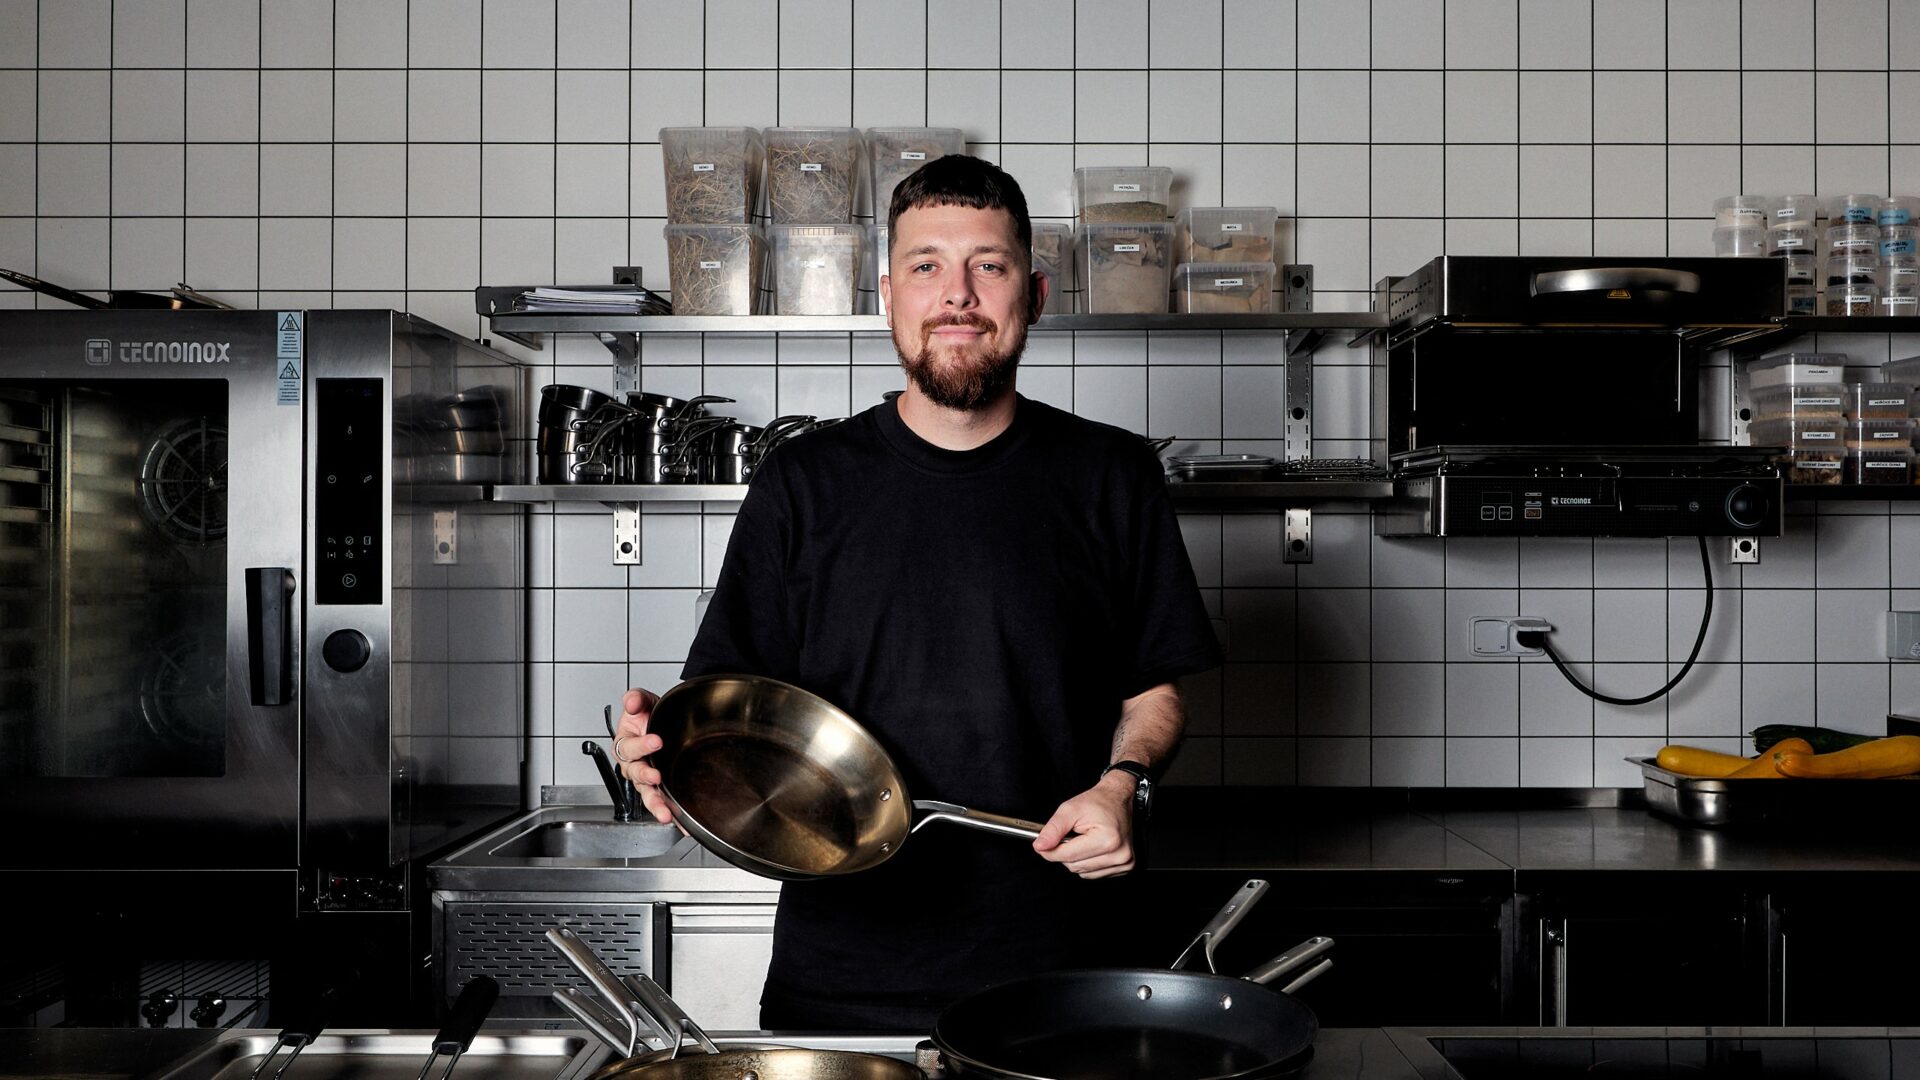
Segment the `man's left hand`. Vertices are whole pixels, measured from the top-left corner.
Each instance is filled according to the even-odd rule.
[[[1123,875],[1134,867],[1134,855],[1131,843],[1131,810],[1135,787],[1134,776],[1118,771],[1107,774],[1096,786],[1062,803],[1047,822],[1033,845],[1036,852],[1049,861],[1063,863],[1068,870],[1088,880]]]

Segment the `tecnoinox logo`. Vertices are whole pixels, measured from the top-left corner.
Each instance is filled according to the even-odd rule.
[[[105,339],[89,339],[86,344],[86,363],[96,366],[105,366],[115,357],[122,364],[182,364],[229,363],[231,342],[201,341],[139,341],[115,343]]]

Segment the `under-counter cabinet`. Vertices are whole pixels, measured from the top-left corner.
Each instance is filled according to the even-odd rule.
[[[1920,884],[1912,875],[1869,872],[1808,874],[1808,880],[1781,883],[1770,898],[1775,931],[1770,958],[1768,1023],[1797,1026],[1816,1025],[1920,1025],[1920,991],[1914,988],[1913,973],[1920,972],[1920,939],[1909,930],[1920,906]]]

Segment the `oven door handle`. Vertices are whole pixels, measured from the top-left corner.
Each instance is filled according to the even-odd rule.
[[[1701,291],[1701,277],[1695,273],[1664,268],[1626,266],[1622,267],[1600,267],[1541,272],[1533,275],[1532,287],[1533,295],[1540,296],[1593,293],[1660,291],[1672,293],[1697,294]]]
[[[292,621],[295,580],[291,569],[283,567],[254,567],[246,569],[248,664],[251,702],[256,706],[286,705],[292,699]]]

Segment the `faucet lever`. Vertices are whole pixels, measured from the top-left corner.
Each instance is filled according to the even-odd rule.
[[[593,758],[600,776],[612,799],[615,821],[631,822],[634,816],[637,794],[631,782],[617,771],[605,749],[592,740],[583,740],[581,747],[582,753]]]

